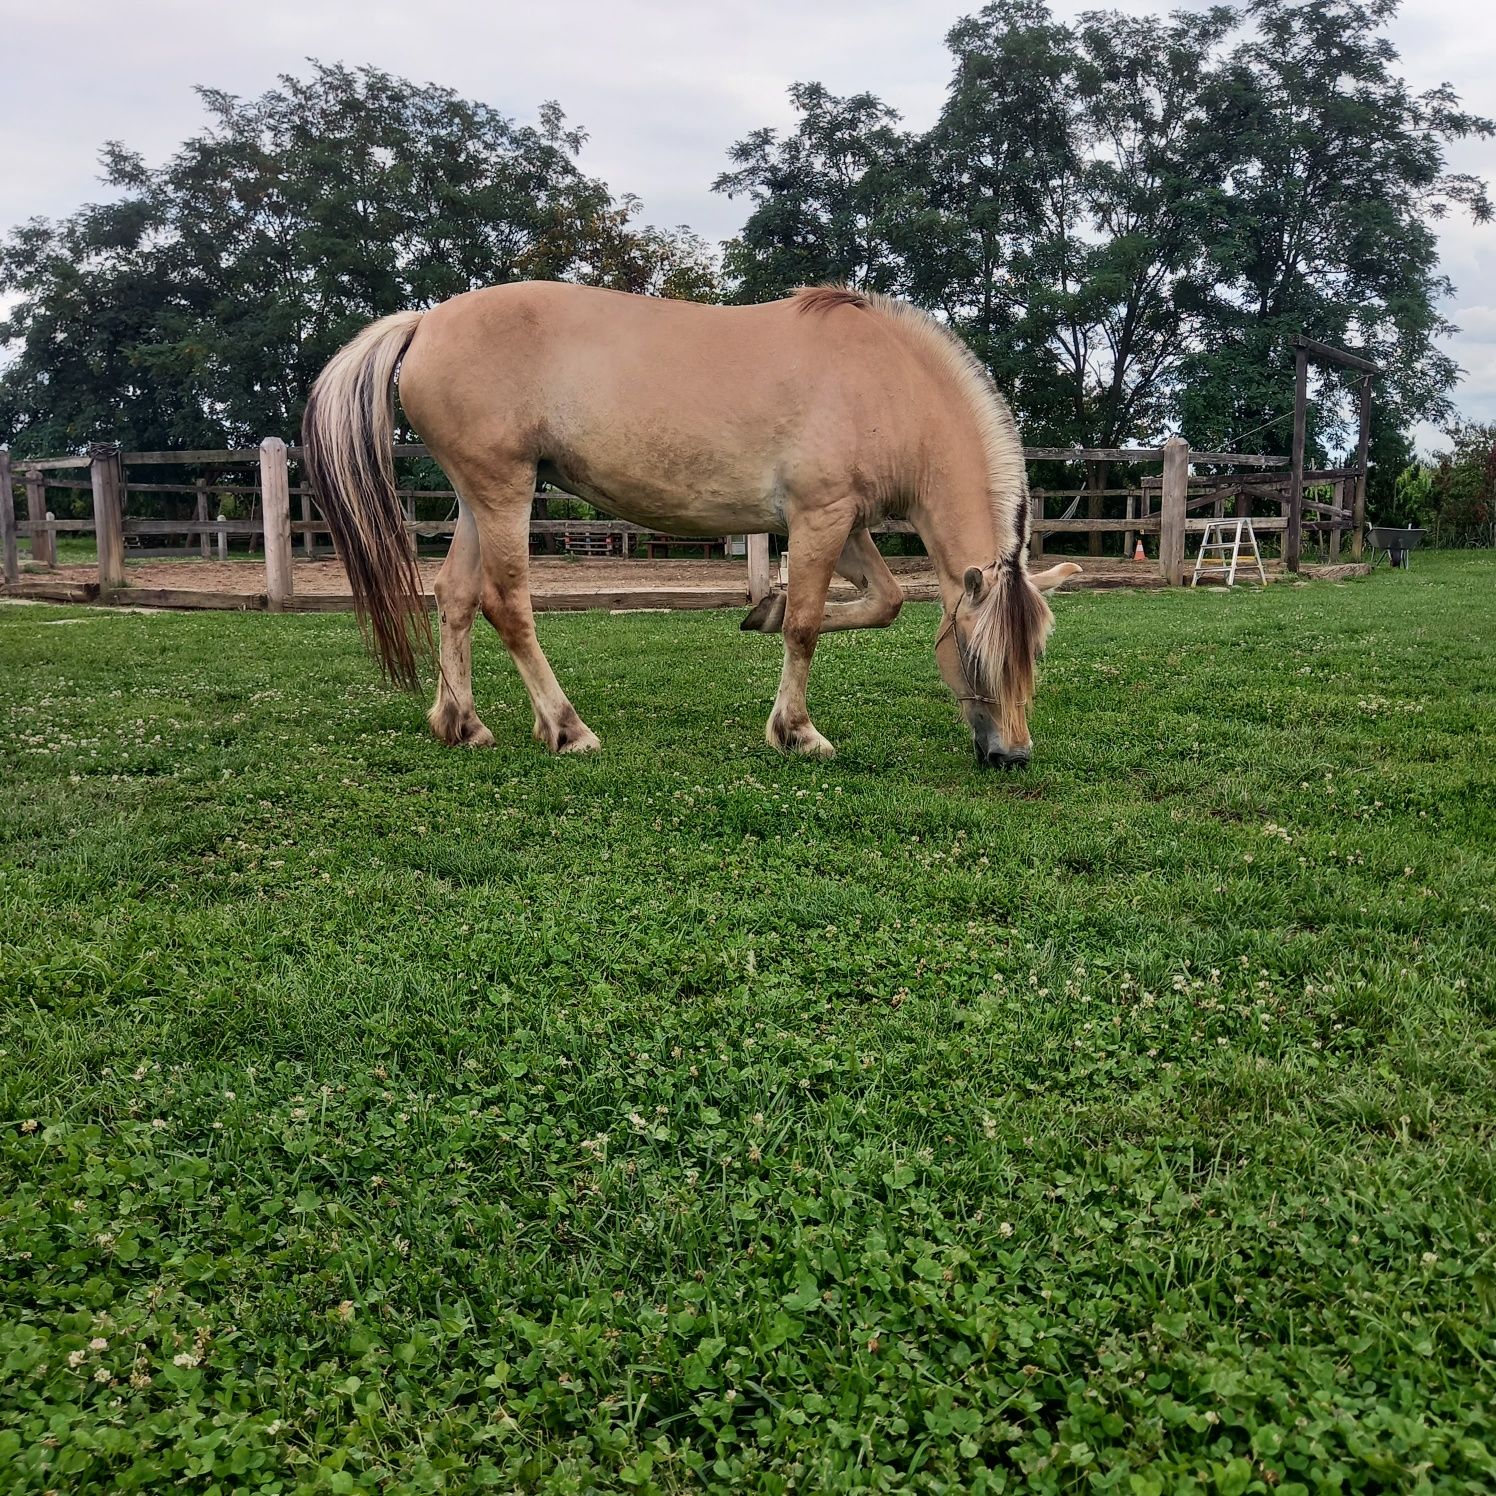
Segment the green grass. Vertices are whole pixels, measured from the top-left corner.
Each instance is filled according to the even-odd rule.
[[[58,565],[96,564],[98,557],[94,537],[63,533],[55,538],[55,549]],[[20,560],[23,568],[29,564],[38,565],[32,561],[28,543],[20,548]]]
[[[0,1491],[750,1491],[1489,1492],[1496,1481],[1496,775],[1492,762],[1496,560],[1468,552],[1343,586],[1061,596],[1025,775],[979,772],[929,657],[935,610],[910,606],[894,630],[823,640],[810,702],[842,756],[827,766],[778,759],[761,744],[780,648],[721,614],[545,617],[541,637],[606,755],[558,761],[532,745],[523,692],[491,633],[478,638],[478,700],[499,747],[454,753],[423,736],[422,703],[381,689],[346,616],[149,615],[0,609],[0,1296]]]

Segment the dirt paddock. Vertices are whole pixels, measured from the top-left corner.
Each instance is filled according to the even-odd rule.
[[[747,607],[747,566],[743,560],[583,558],[532,556],[529,581],[537,610]],[[130,560],[126,559],[127,594],[115,600],[146,607],[257,609],[265,607],[263,559],[255,555],[221,562],[196,558]],[[88,602],[99,600],[97,568],[89,563],[54,567],[26,566],[18,583],[4,590],[9,596],[39,600]],[[346,575],[336,559],[298,560],[293,564],[293,609],[313,611],[341,610],[352,606]],[[1154,561],[1077,557],[1084,569],[1070,588],[1158,587],[1162,584]],[[925,601],[937,598],[935,574],[924,557],[890,557],[889,562],[910,601]],[[1368,567],[1304,567],[1303,576],[1333,579],[1364,573]],[[421,557],[420,568],[428,598],[442,561],[435,557]],[[852,590],[838,579],[832,591],[845,595]],[[1269,569],[1269,579],[1283,574],[1275,562]]]

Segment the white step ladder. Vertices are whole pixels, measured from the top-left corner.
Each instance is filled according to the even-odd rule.
[[[1190,585],[1197,586],[1203,572],[1219,574],[1224,573],[1226,587],[1234,586],[1244,540],[1248,543],[1262,583],[1266,584],[1266,575],[1250,518],[1241,517],[1233,519],[1212,519],[1207,523]]]

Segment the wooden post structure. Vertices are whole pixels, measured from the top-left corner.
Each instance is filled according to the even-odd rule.
[[[1029,561],[1032,566],[1042,562],[1045,550],[1045,534],[1043,526],[1045,499],[1041,496],[1031,496],[1031,517],[1029,543]]]
[[[226,561],[228,554],[228,536],[226,528],[226,517],[221,511],[217,518],[217,532],[216,537],[217,557],[220,562]]]
[[[1365,494],[1369,437],[1371,380],[1380,370],[1377,364],[1366,358],[1298,334],[1293,340],[1296,353],[1296,384],[1291,475],[1286,507],[1288,521],[1284,541],[1284,565],[1295,573],[1299,568],[1302,536],[1303,480],[1307,391],[1307,360],[1312,357],[1359,371],[1363,376],[1360,382],[1360,434],[1357,456],[1358,475],[1352,509],[1352,555],[1357,560],[1361,558],[1365,511]]]
[[[750,602],[755,604],[770,593],[772,585],[769,558],[768,534],[749,534],[746,539],[748,570],[748,588]]]
[[[305,524],[310,525],[314,518],[311,499],[309,494],[303,492],[300,496],[300,511],[301,519]],[[315,545],[314,534],[309,528],[303,531],[303,546],[305,555],[309,560],[315,558]]]
[[[1159,570],[1166,586],[1182,585],[1184,569],[1189,459],[1189,445],[1182,437],[1174,436],[1164,443],[1159,542]]]
[[[1294,417],[1290,482],[1288,494],[1287,519],[1283,545],[1283,559],[1286,570],[1297,573],[1300,568],[1302,541],[1303,485],[1306,430],[1308,348],[1299,345],[1296,352]]]
[[[11,459],[8,451],[0,449],[0,573],[8,586],[19,581],[19,563]]]
[[[1358,563],[1362,558],[1366,512],[1371,402],[1372,373],[1365,373],[1359,384],[1360,406],[1359,436],[1356,459],[1357,474],[1354,479],[1351,526],[1351,556]]]
[[[1328,562],[1333,565],[1338,562],[1341,548],[1342,534],[1345,523],[1343,515],[1346,505],[1346,479],[1339,479],[1333,485],[1333,502],[1337,510],[1343,511],[1334,515],[1328,533]]]
[[[210,559],[210,537],[206,526],[209,520],[207,488],[207,479],[199,477],[195,481],[194,486],[196,491],[194,515],[199,524],[205,527],[199,530],[199,549],[202,559]]]
[[[124,586],[123,473],[119,446],[113,443],[96,443],[89,447],[90,471],[93,501],[100,592],[103,597]]]
[[[1087,461],[1086,466],[1086,478],[1087,498],[1086,513],[1088,519],[1097,520],[1102,519],[1103,499],[1101,491],[1105,486],[1108,464],[1100,461]],[[1094,558],[1103,555],[1102,536],[1100,530],[1092,530],[1087,537],[1087,553]]]
[[[1123,545],[1124,560],[1132,560],[1134,556],[1138,535],[1137,531],[1130,529],[1124,532]],[[1129,494],[1126,499],[1126,516],[1127,520],[1133,520],[1137,517],[1138,505],[1138,498],[1136,494]]]
[[[270,611],[281,611],[293,593],[288,461],[286,443],[279,437],[266,437],[260,445],[260,465],[267,601]]]
[[[45,479],[41,469],[29,468],[25,473],[28,519],[35,524],[45,524],[48,518],[46,506]],[[55,532],[47,529],[32,529],[30,545],[33,561],[50,566],[56,566]]]

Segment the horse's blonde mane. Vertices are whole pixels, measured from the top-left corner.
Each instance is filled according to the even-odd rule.
[[[875,292],[862,292],[834,284],[799,289],[795,294],[803,312],[824,312],[840,306],[860,307],[895,323],[919,346],[928,351],[939,369],[947,374],[973,416],[985,454],[988,490],[998,528],[999,558],[1019,567],[1025,566],[1030,514],[1026,467],[1020,438],[1012,413],[985,368],[958,335],[924,311],[907,302]]]
[[[1004,714],[1009,732],[1024,730],[1026,710],[1034,694],[1036,668],[1053,621],[1051,609],[1027,574],[1027,551],[1031,514],[1024,455],[1015,420],[984,366],[951,329],[905,301],[839,286],[820,286],[796,292],[802,311],[823,312],[845,305],[860,308],[896,324],[945,374],[973,416],[985,454],[988,491],[997,531],[997,552],[978,597],[970,604],[965,644],[958,643],[969,685]]]

